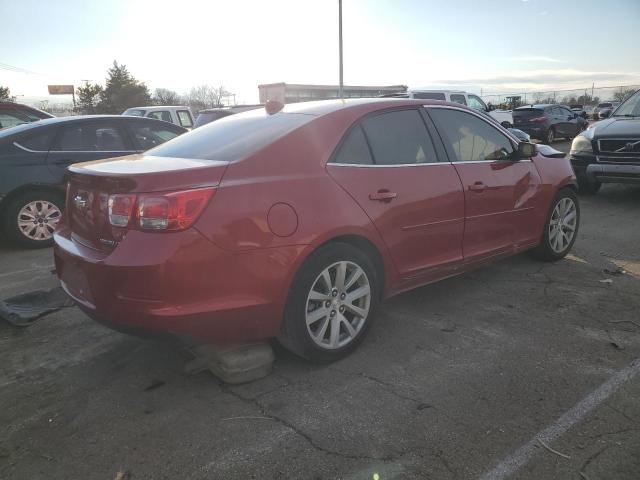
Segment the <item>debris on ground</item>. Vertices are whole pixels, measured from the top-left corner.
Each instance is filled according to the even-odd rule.
[[[153,380],[151,384],[144,388],[144,391],[151,391],[163,386],[166,385],[166,382],[162,380],[156,379],[154,380]]]
[[[601,283],[606,284],[607,284],[611,285],[613,282],[613,280],[611,279],[603,279],[598,281]]]
[[[605,268],[603,271],[605,274],[617,276],[619,275],[623,275],[627,273],[623,268],[619,267],[615,269],[609,269]]]
[[[129,471],[118,471],[114,480],[127,480],[131,479],[131,475]]]
[[[57,287],[49,290],[38,290],[22,294],[0,301],[0,318],[5,320],[17,327],[26,327],[32,324],[36,320],[41,317],[66,307],[70,307],[74,305],[73,301],[65,294],[61,287]]]
[[[571,457],[552,448],[539,438],[538,439],[538,443],[539,441],[540,445],[550,452],[567,459],[570,459]]]

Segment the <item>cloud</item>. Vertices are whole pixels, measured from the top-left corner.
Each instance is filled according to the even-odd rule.
[[[447,79],[434,82],[442,85],[475,86],[493,89],[539,89],[572,87],[579,88],[586,88],[595,82],[597,86],[610,86],[614,84],[640,84],[640,72],[618,72],[596,71],[586,71],[571,69],[546,69],[544,70],[534,70],[500,73],[494,76]]]
[[[563,63],[565,61],[554,58],[546,56],[530,55],[522,55],[524,56],[510,57],[509,60],[515,62],[537,62],[558,63]]]

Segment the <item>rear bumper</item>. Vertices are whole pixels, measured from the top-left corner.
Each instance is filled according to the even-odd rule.
[[[519,124],[514,124],[514,128],[520,129],[528,134],[532,137],[540,139],[545,139],[547,128],[546,126],[539,124],[532,125],[528,124]]]
[[[54,233],[54,255],[57,272],[63,288],[91,318],[114,329],[131,333],[151,332],[175,334],[220,343],[259,339],[275,336],[279,330],[288,283],[303,248],[295,246],[235,253],[224,251],[205,238],[195,229],[172,233],[150,233],[131,231],[111,253],[107,254],[90,249],[72,240],[68,228],[63,225]]]
[[[589,180],[604,183],[640,183],[640,165],[629,165],[607,164],[598,163],[600,164],[591,164],[586,167],[586,175]]]

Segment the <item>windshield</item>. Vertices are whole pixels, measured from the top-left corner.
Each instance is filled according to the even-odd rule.
[[[613,115],[615,117],[640,117],[640,90],[639,90],[619,106],[615,111]]]
[[[147,152],[151,156],[230,161],[241,159],[260,149],[315,118],[311,115],[288,113],[267,114],[263,108],[227,117],[205,125]]]
[[[129,109],[124,112],[123,115],[134,116],[144,116],[145,112],[145,110],[139,109]]]

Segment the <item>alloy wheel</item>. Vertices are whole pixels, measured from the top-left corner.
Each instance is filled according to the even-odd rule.
[[[573,200],[567,197],[560,199],[554,208],[549,224],[548,234],[550,247],[554,252],[559,254],[565,251],[571,243],[575,235],[577,224],[577,209]]]
[[[51,202],[43,200],[37,200],[29,203],[22,207],[19,212],[17,218],[17,222],[20,232],[26,237],[32,240],[39,241],[46,241],[51,239],[53,232],[61,217],[61,212],[60,208]]]
[[[367,319],[371,305],[371,286],[368,278],[363,268],[351,261],[341,261],[333,264],[323,270],[316,278],[307,297],[306,308],[306,324],[308,333],[315,344],[321,348],[333,350],[346,346],[354,340],[362,329]]]
[[[550,144],[555,140],[555,134],[553,129],[549,129],[548,133],[547,134],[547,143]]]

